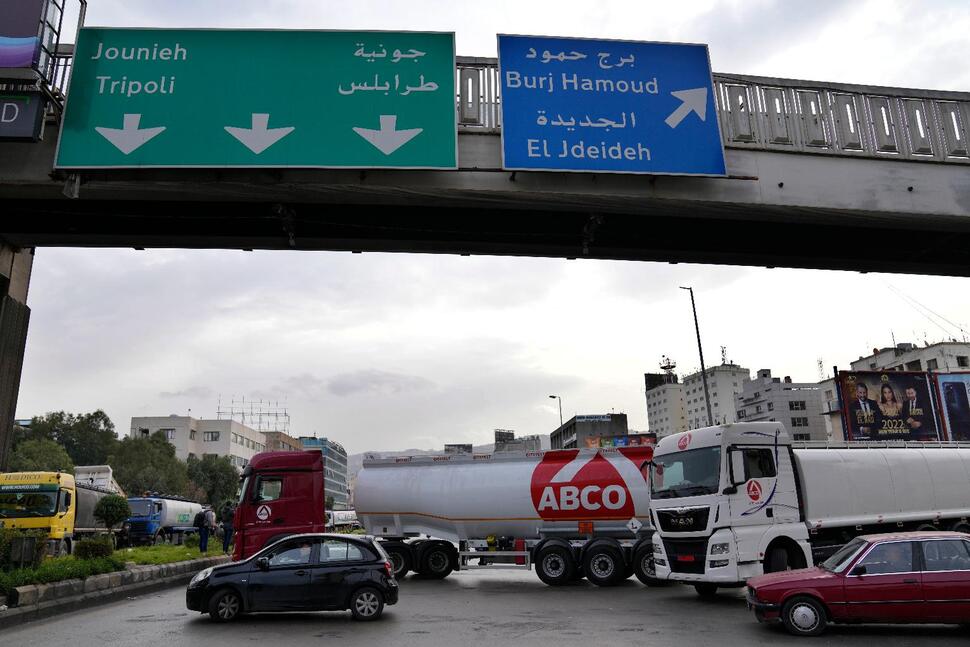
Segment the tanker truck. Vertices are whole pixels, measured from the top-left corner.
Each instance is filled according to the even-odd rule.
[[[648,486],[643,470],[653,453],[653,446],[386,458],[365,457],[355,491],[356,516],[369,534],[375,535],[390,557],[395,575],[400,578],[412,571],[429,578],[444,578],[454,571],[479,568],[535,568],[540,579],[553,586],[584,577],[599,585],[612,585],[633,574],[646,583],[652,582],[652,548],[648,509]],[[325,532],[323,461],[319,451],[258,453],[244,470],[235,520],[237,534],[233,560],[245,559],[270,542],[297,532]]]
[[[184,534],[198,532],[193,525],[194,516],[202,509],[201,504],[183,498],[175,497],[145,496],[147,497],[128,497],[131,515],[122,527],[126,534],[129,544],[160,544],[167,540],[179,544]]]
[[[642,468],[652,458],[653,446],[386,458],[365,458],[355,491],[356,514],[369,534],[376,536],[389,556],[397,578],[412,570],[428,578],[443,578],[455,570],[500,566],[535,567],[538,577],[548,585],[561,585],[584,576],[596,585],[611,586],[634,574],[645,583],[653,581],[652,548],[648,509],[648,485]]]
[[[713,596],[719,587],[741,587],[748,578],[764,573],[808,566],[821,562],[857,535],[914,530],[970,530],[970,444],[942,443],[793,443],[782,425],[774,421],[715,426],[667,436],[658,443],[650,470],[652,515],[656,530],[653,546],[657,578],[692,583],[700,596]]]

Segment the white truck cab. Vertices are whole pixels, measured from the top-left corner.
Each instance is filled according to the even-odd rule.
[[[714,426],[668,436],[660,440],[655,450],[651,472],[651,512],[657,532],[654,536],[654,555],[657,578],[696,583],[699,594],[713,593],[718,586],[740,586],[748,578],[765,572],[806,566],[813,562],[807,529],[801,517],[790,439],[783,426],[775,421]]]

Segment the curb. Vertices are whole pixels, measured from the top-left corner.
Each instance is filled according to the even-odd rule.
[[[0,612],[0,629],[64,613],[83,609],[170,587],[186,584],[199,571],[207,567],[229,562],[226,556],[215,557],[160,565],[135,566],[130,563],[126,570],[88,577],[84,580],[77,579],[47,584],[18,587],[9,593],[7,603],[18,604]]]

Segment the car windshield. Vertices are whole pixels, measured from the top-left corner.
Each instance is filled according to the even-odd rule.
[[[238,499],[237,504],[241,506],[244,502],[244,498],[248,488],[248,484],[250,480],[250,476],[245,476],[240,480],[240,484],[238,494]]]
[[[651,497],[658,499],[674,498],[716,493],[718,489],[720,474],[720,446],[715,446],[672,453],[654,458],[653,467],[651,471]]]
[[[832,572],[841,572],[851,560],[865,544],[865,540],[859,538],[855,538],[840,549],[826,560],[820,564],[820,568]]]
[[[151,511],[151,502],[146,500],[142,500],[140,501],[129,501],[129,505],[132,517],[138,517],[149,516]]]
[[[0,517],[11,518],[52,516],[56,513],[57,492],[2,492],[0,496]]]

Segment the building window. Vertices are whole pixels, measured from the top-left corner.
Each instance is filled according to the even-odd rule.
[[[196,455],[194,453],[190,452],[188,454],[188,458],[192,459],[196,458]]]
[[[922,371],[921,361],[919,359],[909,362],[907,362],[905,366],[907,371]]]
[[[806,401],[789,401],[789,409],[792,411],[802,411],[806,410]]]
[[[927,360],[927,370],[937,370],[938,368],[938,360],[934,358]]]
[[[970,358],[967,356],[957,356],[956,358],[958,367],[965,368],[970,367]]]
[[[160,431],[164,433],[167,440],[171,441],[175,440],[175,429],[160,429]]]
[[[830,401],[834,398],[834,394],[833,390],[826,390],[825,393],[825,399]]]
[[[762,411],[762,406],[760,405],[756,405],[756,413],[761,413]]]
[[[138,432],[140,436],[146,438],[150,436],[150,429],[146,428],[138,428]]]
[[[193,441],[196,439],[196,431],[194,430],[190,430],[189,433],[189,439]]]
[[[774,406],[773,402],[768,402],[767,405],[767,410],[769,411],[773,411]]]
[[[797,433],[793,435],[793,440],[798,441],[810,441],[811,439],[810,434],[804,433]]]
[[[805,427],[809,426],[809,421],[807,417],[791,417],[791,427]]]
[[[216,431],[208,431],[203,433],[203,440],[206,442],[217,442],[220,437],[220,432]]]

